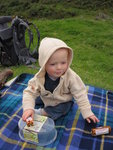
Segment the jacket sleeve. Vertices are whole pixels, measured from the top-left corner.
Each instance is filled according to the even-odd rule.
[[[77,103],[83,117],[85,119],[90,116],[93,115],[94,115],[91,109],[91,107],[90,103],[88,99],[87,92],[86,88],[83,82],[80,77],[76,74],[71,78],[71,81],[70,86],[71,92],[72,94]]]
[[[39,90],[39,86],[36,81],[36,77],[32,78],[28,83],[28,87],[23,91],[23,101],[22,99],[23,108],[24,112],[26,109],[34,109],[35,105],[35,100],[39,95],[40,94]]]

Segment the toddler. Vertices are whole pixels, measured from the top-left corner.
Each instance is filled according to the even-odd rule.
[[[28,87],[24,90],[23,95],[23,115],[22,117],[25,122],[28,117],[31,117],[33,120],[34,112],[35,112],[41,115],[47,116],[55,120],[64,115],[68,113],[73,104],[73,102],[72,98],[74,98],[76,101],[83,117],[85,119],[90,123],[92,120],[94,123],[99,122],[98,118],[94,115],[91,109],[91,105],[90,104],[87,96],[87,92],[84,84],[81,79],[70,67],[72,61],[73,55],[72,49],[65,43],[62,40],[54,38],[49,38],[47,37],[43,39],[42,40],[39,47],[39,63],[40,67],[41,67],[39,71],[28,83]],[[36,103],[39,104],[43,104],[43,108],[35,109],[34,110]]]

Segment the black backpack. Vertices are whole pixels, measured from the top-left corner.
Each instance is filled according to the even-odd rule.
[[[8,66],[15,65],[24,64],[28,65],[36,62],[38,58],[38,49],[40,38],[40,34],[38,28],[32,23],[18,17],[13,18],[10,16],[4,16],[0,17],[0,61],[2,65]],[[33,38],[33,34],[31,30],[32,27],[36,29],[35,30],[37,35],[37,42],[36,46],[34,50],[31,49],[31,44],[32,44],[34,40]],[[27,31],[29,35],[29,43],[26,44],[25,35]],[[10,26],[8,26],[8,23],[10,23]]]

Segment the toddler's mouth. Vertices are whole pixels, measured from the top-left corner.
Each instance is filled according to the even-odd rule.
[[[59,74],[62,74],[62,71],[58,72],[56,72],[57,76]]]

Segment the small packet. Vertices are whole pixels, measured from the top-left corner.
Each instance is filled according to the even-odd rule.
[[[111,127],[109,126],[104,126],[102,127],[92,128],[91,132],[92,134],[92,136],[96,136],[106,134],[110,134],[111,130]]]
[[[26,123],[28,127],[33,126],[33,119],[30,117],[29,117],[26,119]]]

